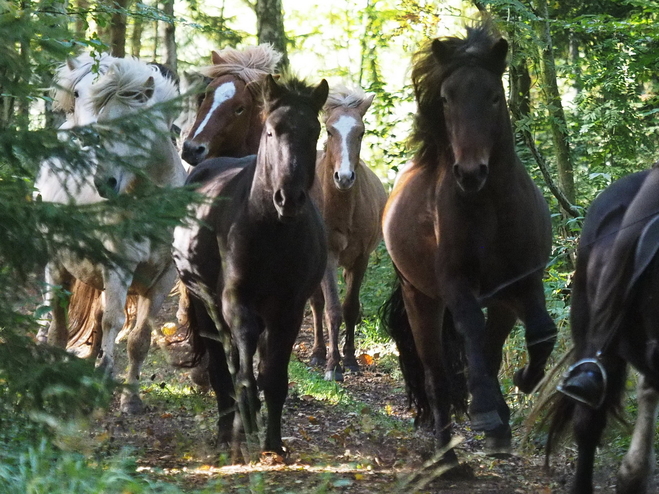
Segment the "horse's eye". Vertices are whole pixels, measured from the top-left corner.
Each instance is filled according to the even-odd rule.
[[[236,109],[235,113],[236,115],[240,115],[244,112],[245,108],[243,107],[238,107],[240,108]]]
[[[360,141],[362,138],[363,140],[364,134],[364,132],[362,132],[359,136]]]
[[[327,133],[328,137],[333,137],[333,132],[329,130],[327,130]]]
[[[266,134],[268,137],[272,137],[273,136],[273,132],[270,130],[269,129],[266,133]]]
[[[74,98],[79,98],[79,92],[80,91],[76,90],[74,92]]]
[[[492,105],[495,106],[499,104],[501,99],[500,96],[501,95],[495,95],[492,100]]]

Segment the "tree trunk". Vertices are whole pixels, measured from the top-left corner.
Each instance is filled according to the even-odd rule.
[[[140,57],[142,45],[142,37],[144,29],[144,21],[142,15],[137,15],[132,18],[133,24],[133,29],[131,39],[131,55],[139,59]]]
[[[574,204],[575,198],[574,178],[566,120],[558,88],[552,41],[548,17],[547,0],[535,0],[539,19],[534,26],[540,42],[539,53],[543,92],[545,96],[545,100],[549,113],[549,122],[552,134],[556,156],[559,184],[569,202]]]
[[[111,55],[117,57],[122,58],[126,56],[126,51],[127,11],[130,0],[114,0],[113,7],[118,10],[112,14],[110,31],[111,37],[110,46],[111,44]]]
[[[284,27],[284,16],[282,6],[282,0],[256,0],[255,10],[257,18],[257,34],[259,43],[271,43],[275,49],[283,55],[279,65],[280,70],[287,68],[289,64],[287,52],[287,40]]]
[[[87,11],[89,10],[90,6],[89,0],[77,0],[76,4],[79,12],[76,17],[75,26],[75,32],[77,39],[84,39],[87,31],[88,25],[87,17],[88,17]]]
[[[174,0],[164,0],[163,7],[163,12],[172,20],[165,25],[164,35],[165,57],[165,64],[169,66],[176,74],[177,70],[177,50],[175,36],[174,9]]]

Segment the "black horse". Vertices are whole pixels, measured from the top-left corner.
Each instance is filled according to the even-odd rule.
[[[234,459],[238,459],[242,434],[257,432],[257,413],[260,407],[256,386],[263,390],[267,409],[267,426],[263,450],[282,453],[281,418],[288,387],[287,368],[293,345],[300,328],[306,302],[322,279],[327,257],[326,236],[321,216],[309,196],[315,173],[316,146],[320,130],[318,115],[328,95],[328,85],[324,80],[314,88],[295,78],[279,83],[268,75],[264,84],[265,123],[257,155],[239,159],[216,158],[201,164],[189,177],[188,183],[202,182],[198,189],[210,201],[195,208],[196,222],[176,229],[174,255],[181,279],[192,295],[188,318],[198,355],[208,350],[210,379],[217,398],[219,413],[219,442],[231,445]],[[259,354],[258,380],[254,378],[253,359],[258,346]]]
[[[654,169],[630,175],[616,182],[599,195],[590,207],[583,225],[572,292],[571,325],[575,361],[566,374],[552,409],[550,434],[547,449],[549,455],[560,434],[571,420],[578,449],[578,462],[572,492],[576,494],[593,493],[592,481],[595,451],[607,422],[607,415],[619,409],[629,363],[642,374],[638,389],[638,416],[630,447],[618,475],[617,492],[628,494],[649,493],[654,461],[653,440],[659,397],[659,170],[656,164]]]
[[[550,215],[546,202],[515,153],[513,135],[502,82],[508,46],[506,40],[491,33],[487,26],[469,29],[467,38],[436,39],[414,57],[412,76],[417,103],[413,140],[419,148],[411,163],[399,177],[385,209],[383,224],[385,241],[401,282],[387,305],[385,321],[398,345],[403,373],[420,421],[434,425],[437,449],[448,446],[451,436],[451,412],[466,409],[467,391],[472,395],[469,412],[473,429],[485,431],[487,448],[492,452],[508,452],[511,445],[510,413],[497,380],[503,345],[518,318],[525,324],[529,363],[515,374],[515,382],[523,392],[531,392],[544,375],[544,367],[555,343],[556,327],[546,310],[542,278],[551,247]],[[458,462],[452,449],[443,458],[450,465]],[[457,358],[462,353],[467,364]],[[487,308],[487,322],[482,308]]]

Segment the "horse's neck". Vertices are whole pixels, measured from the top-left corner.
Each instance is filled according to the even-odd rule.
[[[155,183],[160,186],[167,186],[176,187],[184,185],[187,175],[187,173],[183,165],[180,157],[173,143],[168,135],[163,135],[161,139],[156,139],[153,144],[154,148],[159,147],[164,151],[150,166],[151,170],[150,176]]]

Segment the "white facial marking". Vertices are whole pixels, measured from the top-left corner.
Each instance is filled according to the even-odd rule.
[[[357,122],[354,117],[346,115],[342,115],[334,125],[334,127],[341,137],[341,165],[338,173],[340,177],[349,177],[352,173],[347,138],[350,132],[357,124]]]
[[[197,137],[203,130],[214,113],[220,105],[234,96],[237,91],[233,82],[226,82],[215,89],[213,100],[213,104],[195,133],[193,139]]]

